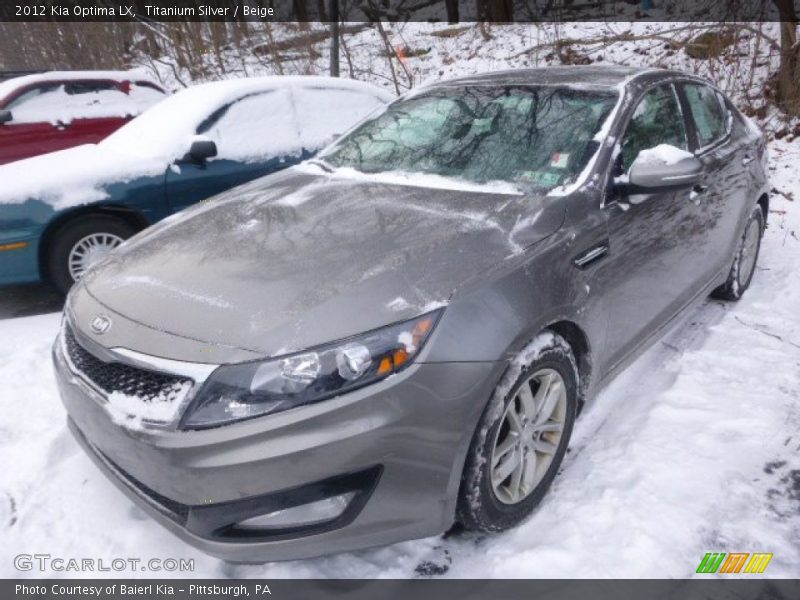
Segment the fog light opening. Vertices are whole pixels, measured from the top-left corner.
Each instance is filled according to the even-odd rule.
[[[318,525],[335,519],[341,516],[345,511],[356,494],[355,490],[346,493],[295,506],[246,519],[236,524],[237,529],[253,531],[258,530],[267,530],[286,529]]]

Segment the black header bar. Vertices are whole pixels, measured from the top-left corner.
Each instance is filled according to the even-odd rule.
[[[401,21],[408,22],[519,22],[606,21],[692,21],[715,22],[792,21],[800,14],[800,0],[201,0],[3,0],[0,4],[0,22],[59,22],[214,21],[329,22],[332,9],[337,8],[340,20],[346,22]]]

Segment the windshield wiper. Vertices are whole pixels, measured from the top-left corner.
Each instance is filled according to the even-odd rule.
[[[334,167],[322,159],[318,158],[313,158],[308,161],[309,163],[314,164],[320,167],[325,171],[329,173],[333,173],[335,171]]]

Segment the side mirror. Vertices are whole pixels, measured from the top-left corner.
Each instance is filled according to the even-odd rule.
[[[198,138],[193,140],[186,154],[182,160],[186,162],[204,163],[207,159],[217,156],[217,148],[215,142],[211,140]]]
[[[11,111],[7,110],[0,110],[0,124],[1,124],[12,121],[13,117]]]
[[[671,145],[662,144],[653,148],[641,151],[632,164],[629,170],[627,179],[628,193],[646,193],[676,190],[692,186],[698,183],[703,173],[703,163],[692,154]]]

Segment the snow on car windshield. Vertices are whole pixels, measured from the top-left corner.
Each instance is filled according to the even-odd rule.
[[[456,177],[477,183],[498,182],[527,182],[546,189],[571,182],[598,148],[598,142],[593,139],[617,101],[617,93],[556,87],[470,87],[442,88],[396,103],[378,117],[365,123],[326,152],[323,159],[333,167],[355,169],[364,173],[401,172]]]

